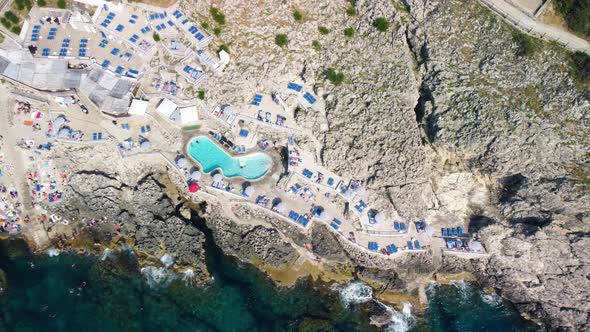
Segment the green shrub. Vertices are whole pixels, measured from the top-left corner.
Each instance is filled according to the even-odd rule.
[[[381,32],[385,32],[389,29],[390,25],[390,22],[384,17],[378,17],[373,23],[373,25],[377,30]]]
[[[315,40],[314,40],[311,45],[312,45],[312,48],[317,51],[320,51],[322,47],[319,41]]]
[[[210,13],[213,18],[214,21],[220,25],[225,25],[226,22],[225,15],[215,7],[211,6],[213,7],[210,7]]]
[[[357,11],[355,7],[356,3],[356,0],[350,0],[348,1],[350,5],[347,9],[346,11],[347,15],[351,16],[355,16],[357,15]]]
[[[356,32],[356,29],[351,27],[344,29],[344,35],[349,38],[354,36]]]
[[[201,89],[201,90],[198,91],[197,96],[198,99],[203,100],[205,99],[205,91]]]
[[[275,37],[275,41],[276,45],[282,47],[286,46],[288,42],[288,38],[286,34],[277,34]]]
[[[230,53],[229,48],[226,44],[222,44],[219,48],[218,52],[222,50],[223,50],[229,54]]]
[[[213,30],[214,35],[219,36],[221,34],[222,30],[220,27],[215,27]]]
[[[303,20],[303,15],[300,11],[296,10],[293,12],[293,16],[296,22],[302,22]]]
[[[319,25],[318,30],[321,33],[319,34],[326,35],[328,34],[332,31],[326,27],[322,26],[320,26]]]
[[[67,6],[65,0],[58,0],[57,3],[58,8],[63,9],[65,9]]]
[[[11,31],[12,32],[17,35],[19,35],[21,31],[21,28],[18,26],[14,26],[10,29]]]
[[[580,83],[586,84],[590,84],[590,57],[588,54],[581,52],[576,52],[571,54],[570,59],[571,72],[575,79]]]
[[[158,35],[155,31],[153,34],[153,38],[155,42],[159,42],[161,39],[159,35],[159,33]]]
[[[19,21],[18,15],[17,17],[11,10],[5,12],[5,17],[11,22],[15,24],[19,23],[20,19]]]
[[[556,7],[558,12],[563,16],[569,28],[573,30],[590,36],[590,0],[555,0]]]
[[[46,0],[37,0],[37,5],[41,7],[45,7],[47,4]]]
[[[208,22],[204,22],[200,25],[204,28],[202,29],[208,30],[209,28],[209,24]]]
[[[344,81],[345,77],[343,73],[338,73],[334,68],[330,67],[324,71],[324,76],[333,84],[337,86],[338,85],[342,84]]]
[[[32,0],[24,0],[24,4],[28,11],[30,11],[32,9],[33,5],[31,1]]]
[[[519,31],[514,30],[512,34],[513,41],[517,44],[518,48],[516,52],[516,55],[521,57],[526,56],[530,56],[534,54],[538,46],[538,42],[534,38],[527,35]]]
[[[0,18],[0,23],[8,29],[12,28],[11,27],[11,22],[7,19],[5,17],[1,17],[3,18]]]

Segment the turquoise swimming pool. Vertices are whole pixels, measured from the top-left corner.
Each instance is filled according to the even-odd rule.
[[[216,169],[220,169],[225,177],[229,178],[238,177],[242,177],[248,180],[255,180],[259,179],[263,176],[270,170],[272,163],[272,159],[265,154],[259,153],[238,157],[233,157],[229,155],[220,147],[207,137],[199,136],[191,140],[188,147],[188,154],[202,166],[202,172],[209,173]]]

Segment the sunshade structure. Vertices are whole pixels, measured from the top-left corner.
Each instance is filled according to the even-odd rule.
[[[324,210],[320,213],[319,218],[324,221],[328,221],[332,218],[331,217],[330,213]]]
[[[215,182],[219,182],[222,181],[223,177],[221,173],[216,173],[213,177],[213,181]]]
[[[281,202],[276,205],[275,210],[280,213],[284,213],[284,212],[286,208],[286,204],[282,202]]]
[[[189,192],[194,193],[198,192],[200,189],[200,187],[198,183],[196,182],[191,182],[189,185]]]
[[[186,158],[182,157],[181,157],[177,159],[176,164],[177,166],[182,168],[186,166],[187,165],[187,161]]]
[[[151,145],[151,143],[150,142],[146,140],[141,143],[140,147],[142,151],[146,151],[150,149]]]
[[[244,189],[244,194],[249,197],[250,197],[254,194],[255,190],[252,186],[249,186]]]
[[[374,216],[375,221],[379,223],[383,222],[385,219],[385,217],[383,213],[379,212]]]
[[[198,171],[195,171],[191,173],[190,178],[196,181],[200,180],[202,176],[202,173]]]
[[[478,252],[482,250],[483,249],[481,243],[478,241],[472,241],[469,246],[471,250]]]

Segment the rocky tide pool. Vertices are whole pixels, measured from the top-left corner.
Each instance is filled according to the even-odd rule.
[[[370,288],[360,282],[338,287],[329,287],[302,281],[293,289],[279,290],[259,271],[230,257],[224,256],[216,246],[209,244],[207,262],[213,277],[211,285],[205,288],[193,287],[186,282],[185,275],[174,274],[163,268],[145,269],[140,273],[133,253],[129,251],[117,254],[107,252],[101,258],[54,252],[40,256],[32,256],[22,241],[2,241],[0,245],[0,269],[4,272],[1,281],[4,288],[0,301],[0,331],[280,331],[535,331],[534,327],[496,297],[486,295],[465,282],[449,286],[431,286],[428,292],[430,305],[425,317],[415,317],[408,306],[401,312],[397,312],[374,299]],[[370,315],[387,316],[386,325],[378,329],[370,324]]]

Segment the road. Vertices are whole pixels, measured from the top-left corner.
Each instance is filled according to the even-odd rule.
[[[573,51],[581,51],[590,54],[590,43],[587,41],[557,27],[552,26],[536,21],[511,4],[504,0],[478,0],[483,4],[501,16],[511,24],[524,31],[536,37],[542,37],[543,39],[556,41]]]

